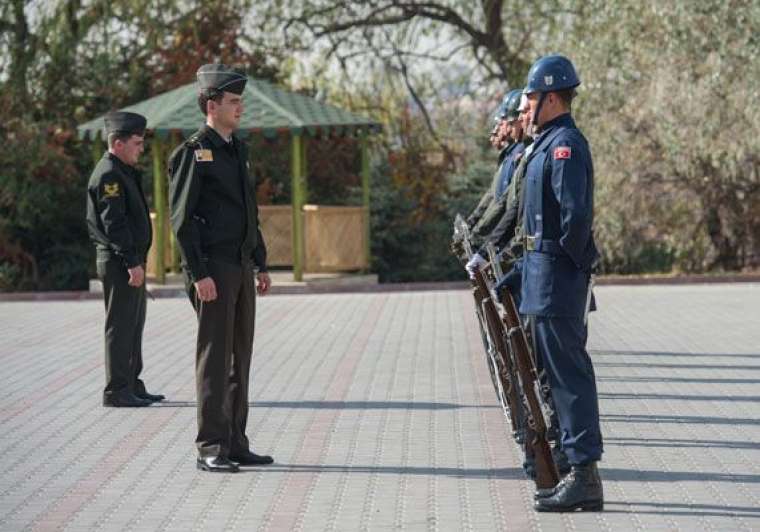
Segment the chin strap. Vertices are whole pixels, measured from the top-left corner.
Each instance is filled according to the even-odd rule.
[[[538,117],[540,114],[547,93],[541,91],[540,95],[537,106],[536,105],[536,110],[532,118],[532,125],[538,128]]]

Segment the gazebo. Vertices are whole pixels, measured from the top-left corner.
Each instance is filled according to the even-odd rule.
[[[347,111],[300,94],[289,92],[263,80],[249,79],[244,92],[245,108],[238,134],[242,137],[258,134],[271,139],[284,132],[290,136],[291,162],[292,258],[292,263],[295,281],[302,280],[304,269],[304,207],[307,197],[306,177],[307,173],[306,146],[309,137],[324,135],[354,136],[360,140],[363,217],[363,250],[365,263],[369,265],[369,215],[370,193],[369,158],[367,136],[381,131],[381,125]],[[164,174],[171,135],[189,137],[203,122],[197,102],[197,83],[191,83],[122,109],[144,115],[147,119],[147,130],[153,133],[151,148],[153,158],[155,226],[156,239],[154,243],[156,280],[165,283],[165,253],[168,224],[167,199],[167,180]],[[78,126],[79,137],[84,140],[103,140],[104,121],[102,116]],[[96,156],[100,158],[100,148],[95,141]]]

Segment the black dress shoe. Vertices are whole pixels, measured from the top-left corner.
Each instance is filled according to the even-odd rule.
[[[586,465],[573,465],[570,473],[558,486],[554,494],[548,497],[538,498],[534,505],[534,509],[539,512],[571,512],[576,510],[587,511],[603,511],[603,491],[602,484],[595,461]]]
[[[230,455],[230,459],[240,464],[245,466],[250,465],[267,465],[273,463],[273,457],[266,455],[258,455],[250,451],[246,451],[245,453]]]
[[[146,391],[142,392],[138,392],[134,394],[138,397],[152,402],[159,402],[164,400],[166,396],[159,394],[151,394]]]
[[[239,471],[239,467],[237,463],[228,459],[228,458],[217,456],[211,456],[207,457],[199,457],[197,460],[197,469],[210,472],[234,473]]]
[[[138,397],[128,390],[121,391],[103,395],[103,406],[110,407],[146,407],[152,405],[151,401]]]

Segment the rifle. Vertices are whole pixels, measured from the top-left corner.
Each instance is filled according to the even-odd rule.
[[[480,330],[486,356],[487,365],[494,389],[505,416],[515,431],[516,426],[505,391],[511,388],[511,384],[506,381],[506,387],[503,383],[503,373],[497,360],[497,350],[494,339],[496,335],[491,333],[492,330],[502,332],[500,324],[497,328],[494,319],[489,326],[484,307],[484,298],[489,297],[489,291],[480,290],[473,281],[473,293]],[[452,250],[464,265],[472,255],[472,249],[469,239],[469,228],[461,215],[457,214],[454,225],[454,237],[452,243]]]
[[[520,411],[520,399],[516,374],[500,317],[483,271],[475,271],[475,297],[480,303],[490,337],[497,357],[493,357],[498,377],[497,381],[499,389],[497,391],[501,399],[511,426],[514,436],[519,439],[520,425],[518,418]]]
[[[472,249],[470,242],[469,228],[466,223],[461,214],[457,214],[454,223],[454,232],[452,240],[452,250],[459,259],[464,263],[468,261],[472,254]]]
[[[526,335],[521,323],[513,298],[509,291],[505,290],[501,298],[501,305],[504,310],[502,318],[512,350],[514,354],[527,412],[528,435],[526,433],[526,454],[535,458],[536,470],[536,485],[538,489],[552,488],[558,483],[559,477],[547,436],[547,424],[541,398],[540,383],[534,362],[531,356]]]
[[[544,411],[540,383],[525,331],[522,326],[512,295],[506,289],[497,307],[498,296],[493,295],[483,271],[477,271],[475,277],[474,292],[481,328],[485,319],[492,349],[489,353],[489,370],[493,364],[499,377],[493,381],[506,415],[508,409],[513,415],[509,417],[513,431],[517,430],[516,416],[522,403],[526,406],[527,432],[525,436],[526,454],[534,458],[536,465],[536,486],[540,489],[552,488],[558,483],[559,477],[547,436],[547,423]],[[461,235],[462,249],[468,258],[472,255],[467,226],[458,214],[455,224],[455,237]],[[497,281],[502,277],[501,264],[491,244],[486,249],[489,255],[490,268]],[[494,349],[500,355],[501,365],[497,364],[493,353]]]

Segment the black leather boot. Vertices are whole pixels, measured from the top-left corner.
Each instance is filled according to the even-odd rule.
[[[558,473],[562,476],[566,475],[570,472],[571,468],[568,458],[564,451],[560,447],[556,446],[552,448],[552,456],[556,465]]]
[[[583,511],[603,511],[603,491],[601,479],[598,472],[596,462],[584,465],[573,465],[571,471],[564,480],[560,483],[551,496],[538,498],[533,506],[535,510],[541,512],[571,512],[579,509]]]
[[[532,457],[526,457],[522,464],[524,472],[529,479],[535,480],[536,476],[536,468],[535,459]]]

